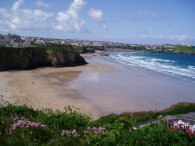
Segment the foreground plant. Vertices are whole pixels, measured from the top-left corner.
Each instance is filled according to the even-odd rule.
[[[18,120],[14,123],[11,125],[10,130],[10,134],[13,134],[16,130],[18,128],[34,128],[47,129],[48,128],[47,125],[45,125],[39,122],[35,122],[23,119],[20,119]]]
[[[178,122],[174,122],[172,126],[171,127],[172,130],[175,131],[183,130],[184,131],[191,136],[195,136],[195,125],[191,125],[188,123],[183,122],[182,120],[178,120]]]
[[[70,137],[68,136],[73,137],[77,137],[78,135],[77,131],[75,130],[77,129],[72,129],[74,130],[62,130],[61,135],[62,137],[66,136]]]
[[[104,134],[106,129],[102,127],[98,127],[97,129],[97,127],[93,127],[93,128],[88,127],[84,132],[86,134]]]
[[[16,106],[12,105],[0,106],[0,146],[9,146],[32,145],[30,146],[39,145],[46,145],[51,146],[55,145],[62,146],[66,145],[75,146],[84,146],[99,145],[104,146],[115,145],[122,146],[131,145],[135,146],[144,145],[156,145],[160,146],[169,145],[175,145],[179,146],[190,145],[195,145],[195,136],[191,136],[187,134],[182,130],[173,131],[168,127],[164,124],[160,122],[150,125],[144,124],[158,119],[159,119],[159,115],[174,114],[190,112],[195,112],[195,104],[180,104],[172,106],[170,109],[164,111],[154,112],[125,113],[123,114],[113,114],[106,116],[94,121],[90,120],[89,117],[71,109],[67,109],[63,112],[57,111],[57,112],[50,110],[35,110],[26,106]],[[176,124],[182,128],[181,121]],[[140,125],[147,125],[141,128],[140,129]]]

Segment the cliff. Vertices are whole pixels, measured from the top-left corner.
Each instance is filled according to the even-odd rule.
[[[0,48],[0,71],[9,70],[18,70],[31,69],[40,67],[51,66],[57,67],[70,66],[82,65],[86,64],[86,62],[83,57],[80,56],[79,51],[76,50],[70,46],[63,47],[61,46],[62,47],[57,47],[53,48],[49,47],[39,47],[19,48]]]

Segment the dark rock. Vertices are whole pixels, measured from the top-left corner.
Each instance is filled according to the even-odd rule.
[[[89,48],[82,48],[81,54],[82,52],[82,54],[87,53],[95,53],[95,48],[87,47]]]
[[[31,69],[40,67],[51,66],[57,67],[70,66],[82,65],[86,64],[86,62],[84,58],[80,56],[80,54],[78,52],[68,51],[65,49],[55,49],[55,50],[44,48],[35,48],[31,47],[33,48],[0,48],[0,71],[9,70],[18,70]]]

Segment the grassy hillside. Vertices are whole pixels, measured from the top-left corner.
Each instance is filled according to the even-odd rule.
[[[174,49],[174,53],[187,54],[195,54],[195,46],[188,47],[186,46],[178,46]]]
[[[69,107],[65,108],[65,112],[60,112],[58,111],[54,112],[50,110],[34,110],[31,108],[24,106],[16,106],[12,105],[0,106],[0,145],[4,146],[11,145],[15,146],[28,145],[34,146],[35,145],[56,145],[61,146],[67,145],[76,146],[80,145],[81,146],[93,145],[108,146],[113,145],[124,146],[128,145],[132,146],[149,145],[159,146],[172,145],[182,146],[187,145],[195,145],[195,137],[187,135],[182,131],[178,131],[176,132],[172,131],[166,126],[162,123],[151,126],[147,126],[136,130],[132,127],[138,127],[139,125],[155,119],[161,115],[184,113],[192,111],[195,111],[195,104],[189,103],[181,103],[175,105],[170,108],[160,112],[149,112],[129,113],[117,115],[118,114],[113,114],[106,116],[102,117],[95,121],[90,120],[90,118],[85,115],[78,112]]]
[[[86,63],[84,59],[79,55],[80,49],[72,46],[66,46],[51,44],[50,44],[46,46],[40,46],[24,48],[6,48],[0,47],[0,70],[8,70],[17,69],[15,70],[22,69],[28,69],[45,66],[72,66],[76,65],[85,64]]]
[[[190,46],[192,47],[186,46],[177,46],[174,48],[160,48],[149,50],[145,50],[149,52],[153,52],[156,53],[154,52],[161,53],[168,53],[183,54],[195,54],[195,46]]]

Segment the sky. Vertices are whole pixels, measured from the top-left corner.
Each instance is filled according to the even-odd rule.
[[[195,0],[0,0],[0,34],[4,34],[11,33],[23,36],[31,36],[51,38],[69,39],[92,40],[112,41],[117,42],[123,42],[135,44],[162,44],[169,43],[173,44],[184,43],[195,45]]]

